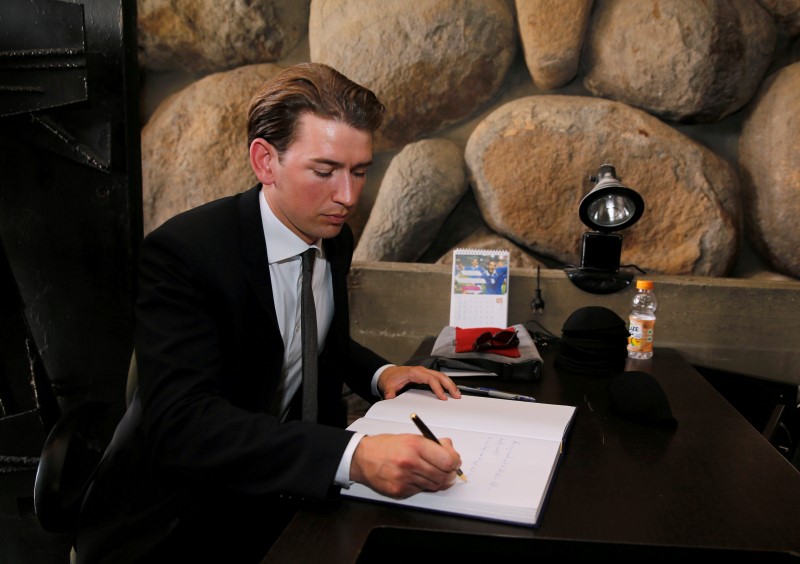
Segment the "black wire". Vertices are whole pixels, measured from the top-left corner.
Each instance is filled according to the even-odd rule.
[[[530,319],[524,323],[525,328],[526,328],[537,346],[545,347],[552,343],[556,343],[561,341],[561,337],[553,333],[545,327],[539,322],[533,319]],[[534,324],[540,329],[536,330],[531,330],[528,324]]]
[[[543,313],[543,310],[545,306],[545,303],[542,297],[542,292],[540,286],[540,268],[541,267],[537,266],[537,286],[535,292],[535,296],[531,303],[531,308],[535,313],[539,314]]]
[[[627,265],[620,265],[621,268],[634,268],[643,274],[647,274],[648,273],[636,265],[634,264],[629,264]]]

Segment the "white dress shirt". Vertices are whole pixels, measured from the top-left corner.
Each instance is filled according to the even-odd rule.
[[[323,350],[334,312],[334,305],[330,264],[319,240],[310,246],[279,221],[267,203],[262,190],[259,198],[262,223],[268,250],[269,269],[272,285],[273,299],[284,346],[283,370],[281,376],[282,398],[280,408],[280,419],[285,420],[292,399],[302,384],[302,348],[300,302],[301,280],[301,254],[311,246],[317,249],[312,283],[316,308],[319,350]],[[337,470],[334,482],[338,486],[347,488],[353,483],[350,479],[350,469],[353,453],[364,434],[356,433],[350,441]],[[380,374],[388,365],[377,370],[372,380],[372,392],[378,397],[377,381]]]

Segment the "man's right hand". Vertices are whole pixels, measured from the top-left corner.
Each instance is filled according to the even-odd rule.
[[[456,479],[456,471],[461,465],[460,455],[453,449],[450,439],[440,439],[440,444],[415,434],[384,434],[363,437],[356,448],[351,462],[350,475],[351,480],[365,485],[385,496],[402,499],[423,491],[437,491],[449,488]]]

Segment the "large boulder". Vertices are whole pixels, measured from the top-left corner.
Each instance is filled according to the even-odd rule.
[[[267,63],[260,65],[249,65],[230,71],[209,75],[172,95],[159,106],[141,132],[143,210],[145,234],[173,215],[214,199],[243,191],[257,182],[249,163],[246,124],[250,100],[263,83],[281,70],[279,66]]]
[[[771,62],[776,42],[776,28],[772,17],[753,0],[711,0],[700,2],[696,0],[597,0],[585,42],[581,65],[584,70],[583,84],[594,95],[614,99],[645,110],[664,119],[686,123],[715,122],[741,109],[754,95]]]
[[[542,95],[523,97],[501,106],[480,122],[468,140],[465,156],[477,202],[488,227],[537,253],[571,265],[579,264],[581,236],[587,230],[578,217],[579,200],[594,186],[587,180],[603,164],[613,164],[624,183],[643,195],[646,211],[638,223],[623,232],[622,265],[634,264],[647,271],[674,274],[726,276],[738,255],[741,225],[738,178],[730,163],[644,111],[616,102],[591,97]]]
[[[779,272],[800,279],[800,231],[797,227],[797,219],[800,215],[800,108],[800,62],[783,68],[767,81],[749,110],[739,140],[739,162],[746,204],[746,221],[751,239],[762,256]]]
[[[758,2],[765,10],[771,14],[779,28],[783,31],[790,37],[794,38],[800,35],[800,0],[758,0]]]
[[[519,32],[527,67],[536,86],[544,90],[551,90],[565,85],[576,76],[579,66],[581,49],[590,18],[593,0],[515,0]]]
[[[497,92],[516,52],[516,33],[513,13],[505,0],[430,0],[365,2],[361,0],[317,0],[311,4],[308,39],[311,61],[329,64],[355,81],[373,90],[388,109],[384,125],[376,136],[376,152],[402,148],[405,144],[436,132],[469,116]]]
[[[310,0],[294,0],[287,2],[280,0],[196,0],[186,1],[164,0],[137,0],[137,12],[139,62],[143,68],[153,70],[179,70],[201,73],[214,72],[254,63],[276,62],[287,55],[307,33]]]
[[[463,197],[467,189],[465,168],[462,148],[447,139],[430,139],[409,144],[393,158],[385,174],[376,199],[355,251],[353,260],[415,262],[435,239],[444,221]]]

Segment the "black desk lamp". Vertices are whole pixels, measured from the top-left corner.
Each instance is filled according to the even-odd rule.
[[[614,232],[630,227],[638,221],[644,210],[644,201],[637,192],[621,184],[613,165],[605,164],[599,167],[598,175],[590,177],[590,181],[595,182],[595,186],[582,200],[579,207],[579,215],[582,222],[595,231],[584,233],[583,237],[580,268],[570,267],[565,269],[568,277],[576,286],[585,291],[598,294],[606,294],[620,291],[629,285],[633,278],[632,274],[619,272],[622,243],[622,236]]]

